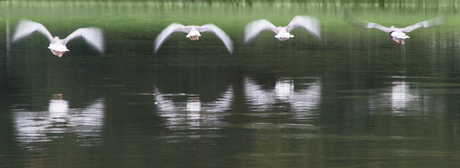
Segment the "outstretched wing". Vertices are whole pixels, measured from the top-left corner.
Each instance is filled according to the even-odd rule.
[[[53,41],[54,39],[51,34],[46,28],[46,27],[39,23],[29,20],[23,20],[21,21],[20,21],[16,29],[16,31],[13,37],[12,41],[15,42],[22,39],[27,37],[32,34],[38,31],[39,32],[46,36],[50,41]]]
[[[349,12],[346,12],[344,16],[344,19],[349,23],[356,26],[368,28],[373,28],[381,30],[385,32],[389,32],[394,31],[389,28],[378,24],[376,23],[364,21],[354,17],[349,14]]]
[[[409,26],[402,29],[401,31],[405,32],[409,32],[421,27],[425,28],[435,26],[441,25],[443,22],[443,16],[439,16],[439,17],[426,21],[420,22]]]
[[[260,19],[262,20],[257,20],[247,24],[245,28],[245,32],[244,43],[247,43],[253,39],[261,32],[265,30],[268,30],[278,33],[278,31],[274,25],[270,22],[264,19]]]
[[[300,27],[305,29],[311,33],[313,35],[319,39],[321,39],[321,34],[320,36],[321,31],[320,28],[320,24],[318,20],[316,18],[307,16],[295,16],[291,21],[286,28],[286,31],[289,32],[292,30]]]
[[[156,53],[160,47],[165,41],[165,40],[169,38],[170,35],[176,32],[183,32],[188,33],[184,25],[176,23],[173,23],[167,27],[159,34],[155,40],[154,45],[154,52]]]
[[[233,51],[233,43],[229,36],[222,30],[220,28],[213,24],[206,24],[202,26],[201,26],[199,31],[202,32],[209,32],[213,33],[222,40],[229,52],[232,53]]]
[[[86,28],[82,28],[78,29],[72,33],[64,39],[62,41],[64,45],[71,40],[75,39],[76,38],[81,37],[89,44],[97,50],[98,52],[103,53],[104,53],[104,45],[103,32],[101,29],[93,27],[90,27]]]

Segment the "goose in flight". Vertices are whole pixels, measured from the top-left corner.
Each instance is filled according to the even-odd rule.
[[[33,21],[27,20],[21,20],[18,25],[15,33],[13,37],[12,41],[15,42],[27,37],[36,32],[39,32],[46,36],[50,41],[49,48],[54,55],[61,57],[65,52],[69,51],[65,45],[71,40],[80,37],[84,38],[86,42],[96,49],[98,52],[103,53],[104,49],[103,34],[101,29],[92,27],[78,29],[72,33],[64,39],[61,39],[57,36],[53,37],[49,31],[41,24]]]
[[[154,52],[156,53],[169,36],[175,33],[180,32],[187,33],[186,38],[190,38],[191,41],[199,40],[200,35],[201,36],[200,32],[207,32],[214,33],[217,37],[221,39],[230,53],[230,55],[233,51],[233,43],[229,36],[222,30],[220,28],[213,24],[207,24],[200,26],[193,25],[187,26],[185,26],[181,24],[175,23],[173,23],[167,27],[156,37],[154,47]]]
[[[247,43],[256,37],[260,33],[265,30],[269,30],[275,32],[276,34],[275,38],[281,41],[284,41],[294,37],[294,36],[290,34],[290,31],[297,28],[303,28],[314,36],[319,39],[321,38],[320,33],[321,32],[320,27],[320,23],[316,18],[307,16],[295,16],[288,25],[289,26],[281,27],[282,26],[277,27],[270,22],[264,19],[254,21],[246,25],[245,29],[245,33],[244,42]]]
[[[378,24],[361,20],[352,16],[348,13],[346,13],[344,18],[351,24],[357,26],[368,28],[373,28],[381,30],[388,33],[393,41],[404,45],[405,43],[404,39],[411,38],[404,33],[405,32],[410,32],[418,28],[425,28],[434,26],[441,25],[443,21],[442,16],[426,21],[419,22],[404,28],[398,28],[393,26],[389,27],[390,28]]]

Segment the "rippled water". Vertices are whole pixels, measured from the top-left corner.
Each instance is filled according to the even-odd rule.
[[[310,2],[208,1],[204,2],[156,1],[68,1],[5,1],[0,22],[1,56],[0,63],[0,167],[458,167],[460,154],[457,131],[460,120],[460,88],[458,48],[460,38],[455,14],[457,10],[454,1],[390,3],[346,3],[337,1]],[[44,24],[53,35],[64,36],[81,27],[99,26],[105,32],[106,53],[101,55],[79,39],[68,43],[69,52],[59,59],[47,49],[48,41],[43,35],[35,34],[17,43],[8,43],[19,19],[30,19]],[[282,42],[273,38],[274,34],[266,31],[247,45],[243,44],[243,28],[250,21],[264,18],[278,25],[287,25],[294,15],[307,15],[317,17],[322,25],[322,39],[318,40],[302,30],[293,30],[295,38]],[[235,52],[230,55],[222,42],[212,34],[203,33],[199,41],[190,42],[183,33],[174,35],[165,42],[157,54],[153,54],[153,41],[160,31],[173,22],[198,25],[213,23],[222,28],[232,39],[235,45]],[[444,14],[446,19],[442,26],[411,31],[405,45],[396,44],[383,32],[351,26],[342,19],[344,12],[350,10],[359,18],[387,25],[405,26]]]

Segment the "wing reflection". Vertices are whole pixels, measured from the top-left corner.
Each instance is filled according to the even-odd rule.
[[[299,112],[304,111],[308,111],[317,108],[320,102],[321,92],[321,84],[319,79],[315,79],[315,81],[311,83],[302,83],[308,87],[297,91],[294,90],[294,80],[289,78],[285,79],[281,79],[276,82],[274,89],[264,89],[253,80],[249,78],[245,78],[244,85],[246,97],[249,101],[252,109],[256,111],[267,111],[268,109],[275,108],[281,103],[286,104],[282,106],[286,106],[291,107],[293,111]]]
[[[199,95],[173,94],[163,94],[157,89],[155,89],[155,96],[156,104],[158,108],[160,116],[165,117],[167,122],[166,125],[171,129],[189,129],[189,127],[194,127],[194,129],[204,129],[202,128],[195,128],[205,126],[211,129],[215,129],[215,125],[223,125],[220,120],[224,115],[221,113],[215,113],[218,112],[222,112],[230,109],[231,102],[233,98],[233,91],[232,87],[228,87],[227,91],[219,98],[215,101],[211,102],[201,102]],[[187,99],[186,102],[176,102],[172,100],[175,97],[181,97],[186,95]]]
[[[69,102],[62,99],[61,95],[56,97],[50,101],[48,111],[40,111],[36,112],[19,110],[14,112],[14,116],[17,139],[26,146],[31,147],[28,143],[52,141],[55,138],[59,138],[64,136],[64,133],[72,133],[76,135],[81,145],[90,145],[88,146],[97,145],[101,140],[101,134],[103,125],[104,113],[104,108],[103,99],[99,99],[94,101],[88,106],[85,108],[69,108]]]

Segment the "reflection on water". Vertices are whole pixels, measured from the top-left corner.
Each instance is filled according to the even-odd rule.
[[[392,115],[411,116],[420,116],[427,115],[428,110],[430,109],[430,105],[429,101],[430,97],[429,95],[425,95],[423,89],[419,88],[417,82],[407,82],[403,80],[396,80],[398,81],[393,81],[389,87],[381,90],[381,92],[377,95],[375,99],[370,99],[371,109],[391,109]]]
[[[199,95],[187,94],[165,94],[161,93],[158,89],[155,89],[155,104],[157,105],[160,116],[165,118],[167,122],[166,124],[168,128],[173,129],[213,129],[217,128],[221,126],[223,122],[221,119],[226,115],[221,113],[229,109],[233,98],[233,90],[231,86],[229,86],[226,92],[222,94],[221,98],[219,98],[215,101],[211,102],[201,102]],[[173,99],[179,97],[185,97],[188,99],[184,102],[178,101],[180,102],[173,101]]]
[[[39,47],[47,40],[37,35],[29,38],[26,45],[11,45],[9,65],[1,68],[0,72],[10,72],[0,83],[0,104],[0,165],[10,167],[232,167],[460,167],[456,158],[460,149],[456,127],[460,122],[460,101],[458,26],[455,15],[443,25],[434,28],[417,30],[403,48],[375,30],[365,30],[348,25],[342,18],[345,10],[355,10],[363,19],[384,24],[404,25],[439,15],[440,11],[458,10],[455,4],[448,9],[443,6],[417,5],[423,1],[408,1],[392,3],[388,1],[313,1],[291,2],[276,0],[268,2],[255,1],[250,5],[241,1],[129,1],[5,1],[12,3],[1,8],[9,7],[9,27],[22,19],[33,19],[47,25],[55,25],[51,31],[59,34],[71,31],[78,27],[101,27],[105,33],[107,53],[100,57],[81,40],[72,42],[72,57],[57,58],[49,56],[49,51]],[[252,20],[263,18],[280,24],[296,15],[310,15],[318,18],[322,25],[322,41],[314,40],[305,31],[295,30],[300,40],[279,42],[262,40],[274,37],[269,33],[264,33],[250,45],[244,45],[244,26]],[[228,34],[235,44],[234,54],[230,57],[227,52],[215,52],[223,45],[215,35],[189,45],[180,37],[171,37],[169,45],[162,49],[164,55],[154,55],[152,42],[162,29],[173,22],[192,24],[216,23]],[[67,97],[57,95],[52,99],[42,99],[57,91]],[[0,23],[1,32],[5,32],[6,22]]]
[[[28,148],[34,148],[33,142],[47,142],[57,138],[61,138],[65,136],[69,133],[76,135],[80,142],[83,146],[100,144],[101,138],[101,133],[104,122],[103,123],[104,115],[104,108],[103,99],[96,100],[85,108],[69,108],[69,102],[63,99],[61,94],[57,94],[49,103],[48,111],[30,111],[18,110],[14,111],[14,119],[17,139],[22,145]]]
[[[201,111],[201,103],[199,97],[190,97],[192,98],[188,98],[187,103],[187,110],[185,111],[196,112]]]
[[[276,82],[275,89],[276,97],[283,100],[288,100],[291,96],[292,98],[292,94],[294,91],[294,85],[292,80],[284,79],[285,80],[280,80]]]
[[[259,85],[251,78],[247,77],[244,81],[244,86],[246,97],[249,102],[252,109],[256,111],[266,111],[275,108],[280,105],[284,107],[292,108],[293,111],[298,112],[303,112],[312,110],[317,108],[320,103],[321,93],[321,82],[320,78],[314,79],[314,81],[310,83],[301,83],[297,85],[302,85],[307,87],[303,89],[295,90],[294,79],[286,78],[281,79],[277,81],[274,89],[264,89]]]
[[[404,81],[396,81],[392,82],[393,86],[391,90],[391,101],[393,112],[398,113],[402,112],[401,110],[406,108],[406,104],[409,108],[410,104],[412,104],[419,101],[418,90],[414,89],[410,89],[409,84]]]

